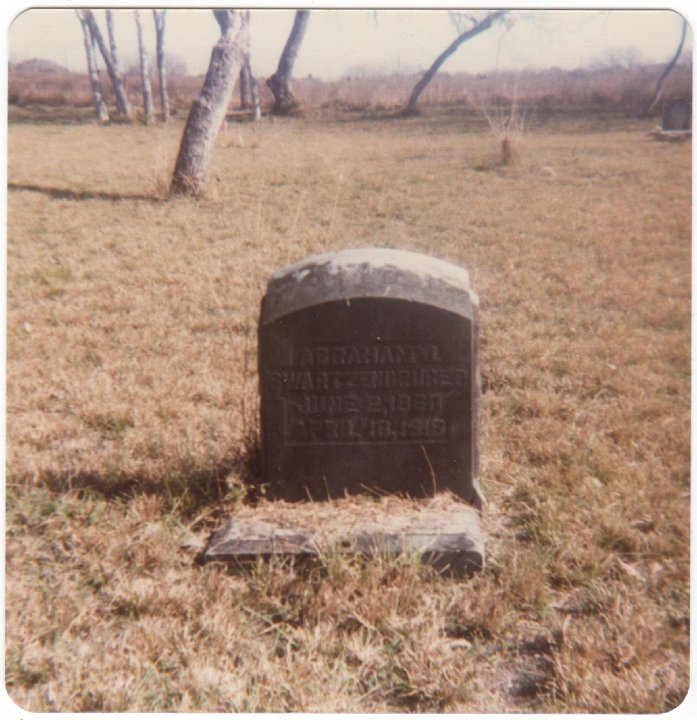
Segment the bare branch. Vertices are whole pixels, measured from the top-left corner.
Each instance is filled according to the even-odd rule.
[[[416,108],[419,97],[423,91],[435,75],[441,66],[462,44],[489,28],[495,21],[505,17],[508,12],[507,10],[491,11],[486,16],[457,37],[436,59],[419,81],[414,88],[404,111],[404,115],[412,115],[416,113]]]
[[[683,18],[680,39],[675,54],[668,64],[659,78],[657,82],[655,93],[651,101],[646,107],[642,114],[647,115],[655,106],[661,97],[664,83],[667,78],[677,63],[683,48],[686,37],[688,25],[687,20]]]

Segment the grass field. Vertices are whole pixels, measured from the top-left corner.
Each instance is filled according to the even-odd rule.
[[[449,109],[412,119],[292,121],[233,124],[219,137],[208,198],[164,200],[182,126],[163,128],[21,123],[9,127],[6,594],[6,686],[15,703],[31,711],[663,712],[680,704],[689,685],[691,144],[658,142],[647,135],[655,122],[606,117],[529,118],[513,165],[500,165],[500,143],[483,118]],[[483,400],[482,461],[488,565],[469,581],[446,577],[407,558],[366,562],[328,556],[309,568],[266,563],[243,575],[193,562],[221,515],[252,499],[257,404],[256,323],[266,277],[274,269],[312,253],[357,246],[384,246],[425,252],[465,266],[481,299]]]

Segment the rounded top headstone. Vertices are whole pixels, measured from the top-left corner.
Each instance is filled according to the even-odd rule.
[[[480,404],[478,300],[465,269],[428,255],[384,248],[359,248],[312,256],[276,271],[270,276],[259,325],[260,422],[262,441],[262,472],[270,496],[291,500],[337,497],[366,491],[424,496],[448,489],[477,507],[483,504],[479,487],[478,417]]]
[[[478,297],[471,287],[467,270],[449,262],[425,254],[401,250],[368,247],[343,250],[311,256],[280,269],[269,276],[261,322],[269,322],[281,316],[318,303],[362,297],[372,297],[402,299],[429,304],[470,317],[478,306]]]

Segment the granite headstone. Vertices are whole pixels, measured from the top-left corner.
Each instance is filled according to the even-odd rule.
[[[312,256],[271,274],[262,304],[259,328],[259,366],[261,411],[262,472],[271,498],[291,500],[321,500],[368,492],[423,497],[448,489],[479,509],[483,501],[478,483],[480,390],[478,298],[470,286],[467,270],[423,254],[385,249],[365,248]]]
[[[692,116],[691,103],[682,98],[678,97],[666,102],[663,107],[662,124],[662,130],[667,131],[686,131],[691,129],[691,120]]]

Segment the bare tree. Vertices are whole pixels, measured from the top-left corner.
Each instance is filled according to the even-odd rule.
[[[240,94],[240,105],[242,109],[248,110],[252,110],[252,119],[258,122],[261,118],[261,111],[258,90],[258,84],[256,78],[252,73],[250,56],[245,59],[239,74]]]
[[[670,61],[663,71],[657,82],[656,88],[652,100],[643,111],[642,115],[648,115],[658,102],[662,94],[663,88],[665,81],[674,68],[682,52],[686,37],[688,26],[687,20],[683,18],[681,34],[677,49]]]
[[[251,101],[252,116],[254,121],[259,121],[261,118],[261,110],[258,90],[258,86],[256,78],[252,72],[250,59],[248,55],[245,60],[245,65],[247,69],[247,73],[249,78]]]
[[[298,106],[293,96],[290,85],[293,67],[307,26],[310,10],[297,10],[292,29],[283,51],[275,74],[268,78],[267,84],[274,96],[274,102],[273,113],[280,115],[288,114],[296,110]]]
[[[109,48],[108,49],[93,13],[91,10],[82,10],[83,15],[87,23],[92,37],[96,42],[105,63],[113,88],[118,112],[127,119],[132,119],[133,113],[131,105],[126,92],[124,83],[117,64],[115,64]]]
[[[250,97],[251,93],[250,82],[251,84],[250,69],[246,61],[242,66],[239,73],[239,82],[240,104],[241,109],[245,109],[246,110],[251,108],[251,101]]]
[[[249,10],[214,10],[214,15],[220,26],[221,36],[213,48],[207,73],[199,96],[192,104],[183,134],[170,187],[170,194],[183,194],[197,196],[205,194],[210,161],[215,140],[226,114],[234,86],[236,76],[249,51]]]
[[[163,123],[168,124],[170,114],[168,90],[167,89],[164,44],[164,38],[166,19],[166,10],[162,10],[152,9],[156,31],[156,48],[158,75],[160,101]]]
[[[114,19],[113,11],[110,9],[106,9],[105,13],[109,43],[109,48],[111,60],[115,72],[120,78],[122,75],[119,60],[115,36]]]
[[[257,81],[252,72],[250,54],[248,53],[245,58],[239,73],[240,108],[252,111],[252,118],[255,122],[261,119],[261,112],[258,91],[258,86]]]
[[[459,34],[454,41],[440,54],[414,87],[404,111],[405,115],[416,115],[419,97],[443,64],[462,44],[490,28],[494,22],[506,16],[508,11],[504,10],[489,12],[482,18],[468,14],[461,14],[454,19]]]
[[[145,121],[147,125],[151,125],[155,122],[154,113],[154,107],[150,79],[149,65],[146,47],[144,41],[142,24],[140,11],[136,9],[134,13],[137,30],[141,80],[143,96],[143,104]]]
[[[107,124],[110,118],[104,101],[102,88],[97,68],[93,42],[83,11],[75,10],[82,27],[89,76],[91,85],[97,120],[100,124]]]

